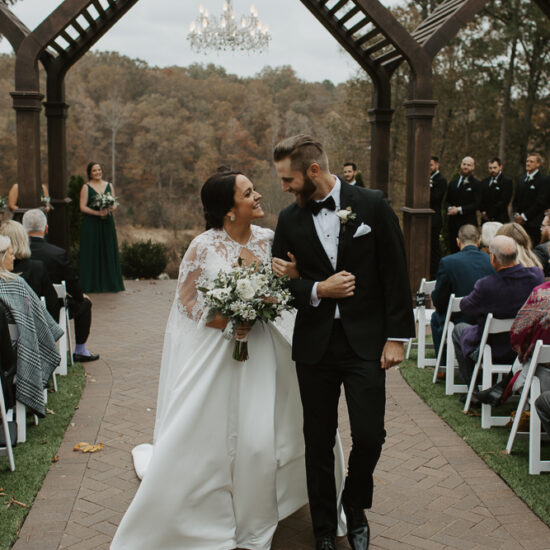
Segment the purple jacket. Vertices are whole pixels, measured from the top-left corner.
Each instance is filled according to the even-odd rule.
[[[468,355],[479,347],[487,314],[492,313],[495,318],[503,319],[514,318],[529,296],[533,288],[544,282],[544,275],[541,269],[537,267],[526,268],[519,264],[510,268],[503,269],[476,282],[473,291],[461,300],[461,311],[467,315],[476,319],[476,324],[464,330],[461,336],[461,346],[464,354]],[[494,358],[499,359],[505,358],[511,353],[510,336],[506,333],[491,336],[490,341]]]

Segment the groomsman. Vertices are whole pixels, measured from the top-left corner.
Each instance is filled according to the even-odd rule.
[[[481,196],[480,182],[474,177],[475,163],[474,158],[467,156],[462,159],[459,176],[453,179],[449,184],[445,205],[447,211],[448,227],[448,242],[450,254],[458,252],[457,238],[459,229],[462,225],[469,224],[477,226],[477,219],[476,212],[478,209]]]
[[[447,189],[447,181],[439,171],[440,167],[439,157],[432,156],[430,162],[430,178],[429,182],[430,190],[430,208],[436,212],[432,215],[431,226],[431,251],[430,274],[430,279],[433,280],[436,275],[441,257],[440,242],[440,234],[442,226],[442,204],[443,198]]]
[[[547,178],[541,172],[543,161],[542,156],[537,153],[530,153],[526,160],[526,175],[518,181],[515,198],[513,202],[514,220],[518,223],[522,225],[531,238],[534,247],[537,245],[540,239],[540,227],[544,217],[544,210],[549,207],[550,193],[550,184]]]
[[[503,223],[509,223],[509,218],[508,207],[511,201],[513,192],[513,183],[511,179],[505,176],[502,172],[502,162],[497,156],[490,160],[488,165],[489,177],[485,178],[481,183],[481,200],[480,207],[482,223],[489,221],[497,221]]]
[[[343,178],[345,182],[351,185],[356,185],[360,187],[364,187],[362,179],[357,179],[358,173],[357,165],[353,162],[346,162],[343,166]]]

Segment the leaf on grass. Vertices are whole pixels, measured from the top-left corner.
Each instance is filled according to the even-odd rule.
[[[46,408],[46,410],[47,414],[51,414],[54,415],[55,413],[54,411],[48,408]]]
[[[54,455],[54,457],[52,459],[52,463],[55,463],[59,461],[59,457],[58,455]]]
[[[6,506],[6,507],[8,510],[11,506],[13,504],[17,505],[23,508],[27,508],[29,507],[25,504],[17,500],[12,496]]]

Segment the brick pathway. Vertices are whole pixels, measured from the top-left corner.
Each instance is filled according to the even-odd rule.
[[[94,296],[94,318],[90,348],[101,354],[101,359],[87,367],[88,382],[82,400],[60,449],[58,463],[53,464],[22,529],[14,550],[52,550],[60,548],[73,550],[108,549],[111,538],[138,485],[131,461],[130,450],[135,444],[151,441],[154,422],[157,381],[163,333],[175,286],[174,281],[156,282],[131,282],[124,293]],[[376,473],[375,503],[369,517],[373,535],[371,550],[457,549],[472,550],[550,550],[550,531],[475,454],[472,450],[417,397],[394,369],[388,377],[387,440]],[[302,550],[314,548],[306,507],[283,521],[277,531],[272,550]],[[71,448],[79,441],[103,442],[106,449],[93,455],[74,453]],[[350,438],[347,422],[342,421],[341,432],[345,448],[349,448]],[[341,540],[338,548],[348,548],[347,541]]]

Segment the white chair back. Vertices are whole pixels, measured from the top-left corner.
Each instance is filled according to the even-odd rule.
[[[527,371],[526,378],[514,419],[506,448],[507,453],[510,454],[512,450],[513,444],[517,433],[521,415],[525,407],[528,397],[531,392],[533,380],[538,365],[542,363],[550,363],[550,345],[544,345],[542,340],[538,340],[535,345],[531,359]],[[531,416],[537,412],[532,407]]]
[[[435,310],[432,308],[427,308],[424,304],[414,308],[414,316],[417,329],[417,368],[423,368],[429,366],[435,365],[435,359],[426,357],[426,327],[430,325],[431,317]],[[419,287],[418,293],[429,297],[435,288],[436,281],[427,281],[423,277]],[[406,354],[406,358],[409,358],[411,349],[413,345],[413,338],[408,340]]]
[[[2,427],[4,435],[5,445],[0,447],[0,454],[7,454],[9,461],[11,471],[15,471],[15,463],[14,459],[12,446],[11,441],[11,437],[5,404],[3,391],[2,381],[0,377],[0,415],[2,423]]]
[[[71,365],[72,364],[72,355],[73,357],[72,344],[71,326],[66,302],[67,294],[65,281],[63,281],[59,284],[53,284],[59,299],[63,300],[63,305],[60,309],[58,322],[64,333],[58,342],[59,351],[61,355],[61,363],[54,372],[63,376],[67,375],[67,368],[68,364],[67,357],[67,351],[69,353]]]

